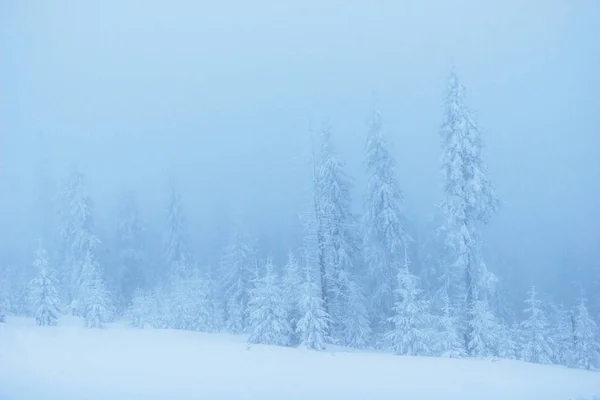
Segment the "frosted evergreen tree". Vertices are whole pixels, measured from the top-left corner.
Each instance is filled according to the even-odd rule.
[[[84,268],[84,273],[86,277],[82,286],[84,293],[80,296],[85,299],[85,311],[84,316],[85,322],[85,326],[89,328],[103,328],[105,323],[109,321],[112,314],[112,306],[109,294],[101,277],[98,264],[93,258],[91,252],[87,253]]]
[[[498,357],[506,359],[518,359],[520,337],[521,330],[518,324],[510,326],[505,323],[499,324],[496,354]]]
[[[70,308],[76,312],[80,311],[80,306],[85,300],[78,295],[82,292],[85,276],[83,268],[86,264],[86,257],[89,252],[93,253],[99,245],[100,241],[94,232],[94,226],[92,209],[93,203],[90,197],[84,192],[84,176],[79,172],[73,169],[68,181],[61,194],[61,207],[60,214],[62,222],[60,259],[62,267],[61,273],[62,281],[64,285],[65,297],[71,304]]]
[[[147,271],[145,271],[144,243],[143,236],[144,229],[140,217],[137,203],[135,197],[130,193],[124,193],[121,197],[117,211],[117,223],[116,244],[118,255],[118,268],[116,272],[116,287],[118,291],[117,298],[119,311],[124,310],[130,303],[136,290],[145,287],[147,278]]]
[[[574,328],[573,365],[578,368],[590,370],[600,367],[597,363],[600,358],[600,347],[598,326],[594,320],[590,316],[587,308],[585,299],[581,298],[575,312],[574,319]]]
[[[422,290],[419,287],[419,281],[417,277],[411,273],[407,254],[405,251],[405,261],[397,276],[398,283],[396,291],[397,299],[394,306],[394,315],[389,319],[392,324],[392,328],[386,335],[386,339],[390,344],[391,348],[396,354],[413,356],[420,355],[428,355],[431,351],[431,344],[432,332],[430,331],[431,321],[428,311],[428,305],[427,301],[421,299]]]
[[[30,301],[31,311],[35,318],[37,325],[43,326],[48,325],[56,325],[60,312],[60,301],[57,288],[58,284],[54,271],[50,268],[47,254],[45,249],[39,247],[36,252],[36,256],[33,265],[37,272],[37,276],[30,282]]]
[[[177,189],[174,180],[169,180],[169,194],[167,214],[167,232],[165,240],[165,255],[168,267],[168,274],[170,278],[176,279],[180,277],[186,277],[190,270],[191,262],[188,244],[187,232],[185,226],[185,218],[180,194]]]
[[[301,306],[300,308],[302,277],[299,264],[294,254],[290,251],[288,254],[288,260],[284,268],[284,273],[282,282],[288,318],[292,332],[296,332],[296,329],[298,321],[301,317]],[[292,336],[291,344],[296,344],[296,338]]]
[[[218,332],[225,328],[225,312],[223,303],[219,293],[219,288],[218,281],[212,268],[210,265],[206,274],[206,285],[209,319],[209,330],[213,332]]]
[[[562,365],[569,366],[573,366],[573,355],[575,331],[575,316],[572,310],[565,309],[562,305],[554,306],[554,311],[552,317],[552,322],[551,326],[553,327],[552,336],[552,342],[555,346],[554,355],[554,362]]]
[[[198,270],[194,269],[187,278],[177,278],[172,281],[170,288],[169,305],[170,309],[169,314],[170,320],[169,327],[176,329],[199,331],[208,331],[212,330],[210,316],[210,300],[208,294],[207,282],[203,278]]]
[[[396,162],[391,153],[391,148],[385,137],[379,112],[374,112],[370,122],[369,132],[366,144],[367,157],[366,164],[369,175],[366,191],[365,202],[365,213],[362,221],[364,250],[364,255],[368,270],[369,286],[369,294],[372,304],[371,312],[376,326],[389,327],[388,323],[394,303],[394,295],[396,288],[396,277],[402,262],[402,253],[406,247],[407,235],[405,231],[405,217],[403,213],[403,194],[396,175]]]
[[[151,294],[140,289],[137,289],[127,310],[126,315],[129,327],[145,329],[155,327],[155,313],[156,305],[154,299]]]
[[[234,333],[244,332],[247,327],[247,312],[249,297],[249,293],[253,286],[253,279],[257,262],[254,248],[251,242],[242,234],[240,229],[236,229],[229,244],[224,251],[221,262],[221,280],[220,284],[222,293],[226,303],[226,320],[227,329]]]
[[[1,274],[0,277],[0,323],[6,321],[6,313],[9,308],[10,301],[9,303],[10,295],[9,290],[8,280],[5,274]]]
[[[551,363],[553,355],[551,346],[549,342],[550,338],[548,321],[541,307],[541,301],[537,297],[537,293],[533,285],[527,293],[527,298],[525,302],[527,307],[522,311],[529,316],[521,323],[522,331],[521,336],[522,344],[521,357],[525,361],[547,364]]]
[[[300,303],[302,315],[297,324],[296,331],[299,336],[300,344],[310,349],[321,351],[325,349],[327,343],[331,340],[328,333],[330,318],[325,310],[319,287],[313,276],[313,271],[311,267],[310,258],[308,258],[308,262],[305,261],[304,266],[305,278],[302,287],[302,295]]]
[[[356,278],[342,271],[340,274],[340,281],[342,305],[342,317],[339,325],[341,329],[340,336],[344,344],[350,347],[359,348],[365,348],[372,342],[372,332],[367,307],[367,302],[362,287],[356,282]]]
[[[324,301],[326,310],[331,316],[337,332],[340,332],[340,324],[344,317],[345,300],[342,287],[346,274],[356,274],[356,264],[358,252],[358,243],[356,233],[357,222],[351,210],[351,183],[344,170],[344,165],[336,156],[331,139],[331,128],[325,124],[323,131],[317,174],[317,192],[318,202],[317,219],[319,223],[320,248],[319,261],[322,270],[322,282],[325,286],[326,291]]]
[[[496,320],[488,304],[487,300],[484,299],[473,302],[469,311],[472,316],[470,320],[470,332],[467,338],[467,351],[469,355],[477,357],[491,357],[497,355],[500,338],[500,326]]]
[[[290,325],[287,319],[287,311],[285,306],[283,293],[270,257],[266,263],[264,276],[259,279],[255,288],[251,289],[251,295],[248,307],[248,318],[250,335],[248,339],[250,343],[256,343],[285,346],[289,345],[292,332]]]
[[[459,323],[459,319],[455,314],[455,309],[452,305],[449,297],[446,291],[443,291],[441,296],[442,308],[441,307],[442,314],[439,318],[439,330],[436,348],[442,357],[459,358],[466,356],[465,347],[460,335],[458,323]]]
[[[471,112],[465,104],[465,91],[453,69],[450,75],[445,102],[446,116],[441,132],[443,139],[442,171],[445,180],[442,206],[446,219],[444,230],[446,234],[446,245],[451,254],[446,290],[458,298],[466,298],[465,308],[467,320],[466,342],[471,344],[466,347],[470,355],[470,349],[481,349],[479,341],[483,338],[476,338],[475,328],[483,328],[485,321],[474,321],[476,311],[486,315],[491,312],[488,310],[483,281],[487,278],[487,271],[483,270],[484,266],[479,252],[480,242],[479,228],[488,221],[497,208],[498,202],[494,187],[489,180],[487,170],[482,159],[482,141],[480,132]],[[452,282],[455,277],[462,277],[462,283]],[[457,286],[461,292],[456,292]]]

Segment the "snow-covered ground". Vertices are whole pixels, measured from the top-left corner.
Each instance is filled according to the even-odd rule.
[[[58,327],[36,327],[31,319],[8,318],[8,322],[0,325],[0,399],[174,399],[292,399],[329,400],[337,399],[476,400],[565,400],[592,397],[600,392],[600,374],[557,366],[546,366],[506,360],[460,360],[398,356],[365,352],[352,352],[342,349],[322,353],[301,349],[255,345],[249,346],[241,336],[166,330],[135,330],[112,325],[105,329],[85,329],[77,319],[62,319]]]

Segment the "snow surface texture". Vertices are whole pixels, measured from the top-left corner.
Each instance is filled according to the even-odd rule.
[[[600,373],[517,361],[482,359],[448,359],[417,357],[406,357],[333,348],[325,352],[261,345],[247,345],[245,336],[168,330],[146,330],[130,329],[114,324],[108,324],[106,329],[84,329],[82,320],[72,317],[61,318],[59,326],[37,327],[33,319],[7,317],[7,324],[0,324],[0,400],[28,399],[291,399],[330,400],[334,399],[487,400],[566,400],[591,399],[600,393]]]

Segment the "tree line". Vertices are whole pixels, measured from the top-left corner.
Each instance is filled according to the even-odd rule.
[[[126,318],[130,326],[138,328],[165,328],[215,332],[246,333],[249,342],[285,346],[305,346],[319,351],[334,343],[355,348],[388,351],[401,355],[457,357],[498,357],[592,369],[600,367],[600,333],[582,292],[576,307],[570,308],[542,301],[534,285],[524,294],[520,317],[511,318],[501,312],[502,294],[497,289],[498,277],[489,270],[484,259],[482,229],[495,216],[500,204],[482,156],[483,141],[480,130],[465,100],[465,90],[455,72],[450,73],[445,98],[445,118],[441,128],[443,193],[432,256],[418,271],[414,265],[419,239],[411,235],[404,209],[404,195],[396,173],[396,162],[379,111],[372,111],[365,147],[365,164],[368,177],[361,216],[352,211],[354,186],[335,148],[332,127],[326,122],[322,126],[319,146],[313,153],[311,206],[302,213],[303,239],[298,249],[290,250],[286,264],[276,266],[267,249],[260,249],[241,221],[235,225],[218,267],[199,265],[190,248],[181,197],[174,181],[170,182],[164,246],[165,273],[157,275],[147,267],[149,254],[136,198],[131,192],[120,200],[113,250],[117,261],[108,265],[101,265],[100,241],[94,222],[94,203],[85,190],[84,174],[74,169],[60,192],[60,234],[56,241],[40,242],[33,264],[38,274],[19,290],[14,290],[9,306],[6,294],[18,286],[14,281],[0,287],[0,295],[5,294],[0,310],[0,320],[4,320],[5,310],[34,316],[39,325],[53,325],[64,312],[83,317],[88,328],[100,328],[116,318]],[[44,243],[57,243],[50,257]]]

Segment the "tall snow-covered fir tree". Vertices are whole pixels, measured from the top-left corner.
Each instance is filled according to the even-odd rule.
[[[419,279],[410,271],[407,253],[405,251],[405,260],[397,275],[398,282],[396,291],[397,299],[393,308],[394,314],[390,319],[392,327],[385,336],[391,348],[396,354],[413,356],[420,355],[429,355],[432,350],[432,342],[431,318],[427,301],[421,298],[422,291],[419,287]]]
[[[380,329],[389,329],[388,321],[392,314],[398,272],[402,264],[402,255],[407,243],[408,237],[405,231],[405,217],[403,213],[403,194],[396,175],[396,163],[384,134],[381,117],[376,110],[371,118],[368,137],[366,144],[366,165],[369,176],[366,190],[365,203],[365,211],[362,223],[363,235],[363,246],[369,281],[368,292],[370,298],[372,319],[376,327]]]
[[[264,276],[260,278],[252,290],[248,306],[248,319],[250,335],[248,339],[250,343],[256,343],[285,346],[289,345],[292,334],[292,330],[288,321],[288,314],[285,306],[284,295],[274,267],[269,256],[266,263]]]
[[[190,273],[191,265],[190,255],[188,245],[188,238],[185,223],[185,216],[183,208],[181,196],[173,179],[169,179],[169,186],[167,216],[167,231],[165,241],[165,256],[168,268],[167,273],[170,279],[175,279],[186,276]]]
[[[538,299],[536,290],[533,285],[527,293],[527,298],[525,301],[526,307],[523,311],[529,317],[521,323],[521,338],[522,342],[521,357],[525,361],[547,364],[551,363],[553,358],[552,346],[550,344],[551,339],[549,329],[549,325],[546,316],[541,307],[541,300]]]
[[[41,326],[50,325],[56,325],[60,314],[60,301],[58,293],[58,283],[55,276],[55,272],[49,265],[47,253],[45,249],[39,247],[36,252],[33,267],[37,270],[37,274],[30,284],[30,303],[31,311],[35,318],[37,324]]]
[[[586,300],[582,297],[579,301],[574,315],[573,356],[572,362],[574,367],[590,370],[600,368],[600,365],[596,364],[600,361],[600,343],[598,327],[596,323],[589,314],[586,304]]]
[[[337,338],[342,339],[342,322],[344,318],[345,307],[344,284],[348,282],[349,277],[354,277],[361,271],[357,271],[358,252],[357,221],[351,210],[351,183],[344,170],[344,165],[335,154],[331,137],[331,128],[326,123],[323,129],[321,146],[318,162],[316,196],[318,229],[319,235],[319,257],[322,285],[325,285],[324,300],[325,309],[330,315],[335,328],[331,332],[336,334]]]
[[[66,185],[61,194],[61,204],[60,215],[62,220],[60,261],[62,266],[60,273],[64,289],[64,297],[71,305],[72,310],[79,312],[84,299],[79,296],[85,283],[85,269],[87,253],[94,253],[100,242],[94,231],[93,212],[93,201],[84,191],[84,175],[73,169]]]
[[[133,194],[126,192],[120,197],[117,212],[116,246],[117,250],[118,264],[115,276],[115,287],[117,291],[115,294],[118,311],[122,312],[128,307],[133,297],[135,291],[139,288],[145,288],[147,277],[147,272],[145,269],[144,245],[145,245],[143,236],[144,230],[139,213],[138,205]]]
[[[244,332],[247,327],[247,313],[249,298],[249,293],[252,288],[256,273],[257,255],[252,242],[242,233],[241,228],[236,228],[233,234],[229,245],[225,248],[221,261],[221,280],[220,284],[221,292],[226,308],[226,328],[233,333],[237,333]]]
[[[450,259],[447,272],[446,289],[454,299],[463,299],[456,302],[462,304],[466,318],[465,341],[468,353],[473,347],[468,344],[476,342],[474,331],[485,325],[487,321],[474,321],[479,316],[483,317],[490,313],[486,303],[485,292],[489,278],[489,274],[481,257],[480,227],[488,221],[497,208],[498,202],[494,187],[489,180],[487,169],[482,159],[482,141],[481,134],[471,112],[465,104],[465,90],[453,69],[449,78],[445,102],[445,119],[441,132],[443,143],[442,170],[444,178],[444,195],[442,206],[446,219],[443,229],[446,235],[446,245],[450,253]],[[461,277],[462,282],[451,282],[456,277]],[[483,306],[488,309],[483,313]]]

